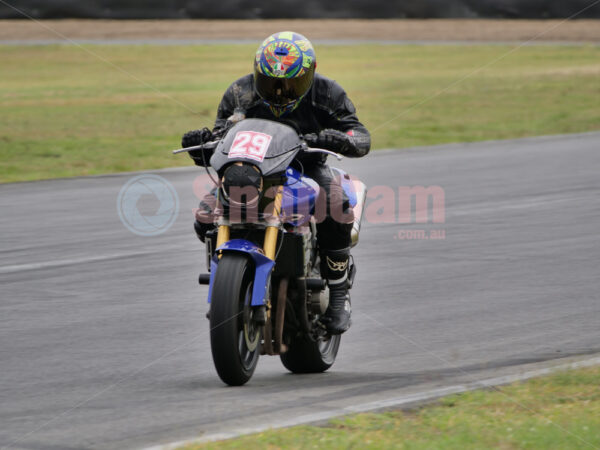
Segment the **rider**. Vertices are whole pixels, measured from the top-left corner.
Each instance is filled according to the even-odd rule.
[[[231,123],[245,117],[266,119],[288,124],[300,132],[309,146],[327,149],[349,157],[363,157],[370,151],[370,134],[357,118],[355,107],[339,84],[315,72],[316,64],[315,52],[310,42],[303,36],[294,32],[279,32],[270,36],[259,46],[254,59],[254,72],[235,81],[226,91],[218,108],[216,123],[212,132],[207,128],[187,132],[182,139],[182,147],[195,146],[221,137]],[[322,268],[328,283],[330,295],[329,304],[323,320],[330,334],[341,334],[350,327],[350,299],[347,282],[353,217],[348,198],[326,162],[326,154],[301,152],[294,161],[305,175],[315,180],[327,195],[327,217],[317,224],[317,240],[321,252]],[[195,228],[202,242],[209,225],[216,202],[214,195],[209,193],[201,203],[196,217]],[[211,157],[210,151],[189,151],[197,165],[204,165]],[[343,211],[343,222],[333,219],[331,212],[336,207]]]

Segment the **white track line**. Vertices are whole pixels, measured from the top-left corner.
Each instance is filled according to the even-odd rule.
[[[133,252],[129,253],[120,253],[87,257],[50,261],[16,265],[0,266],[0,274],[7,274],[25,271],[38,270],[50,268],[59,267],[89,263],[132,257],[149,254],[152,252]]]
[[[410,405],[429,402],[450,395],[495,386],[503,385],[551,374],[556,371],[588,367],[600,365],[600,355],[585,360],[528,371],[518,374],[498,377],[410,394],[378,401],[370,402],[338,409],[329,410],[282,420],[274,421],[267,424],[250,427],[232,429],[232,431],[207,434],[199,437],[145,448],[142,450],[172,450],[182,446],[197,443],[211,442],[239,437],[245,435],[264,432],[269,430],[325,421],[345,415],[394,408],[400,409]]]

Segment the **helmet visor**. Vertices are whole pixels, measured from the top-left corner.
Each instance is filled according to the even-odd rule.
[[[299,77],[289,78],[284,78],[270,77],[255,71],[255,86],[258,93],[266,102],[273,106],[283,106],[296,101],[307,93],[311,86],[313,77],[310,71]]]

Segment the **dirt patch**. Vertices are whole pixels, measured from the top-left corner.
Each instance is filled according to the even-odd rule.
[[[545,41],[600,42],[600,20],[580,20],[572,21],[550,20],[498,20],[476,19],[408,20],[341,20],[150,20],[146,21],[114,20],[48,20],[36,22],[25,20],[0,20],[0,40],[37,40],[66,38],[75,39],[190,39],[230,39],[259,40],[273,32],[291,29],[301,33],[313,40],[335,39],[425,41],[525,41],[532,39]]]

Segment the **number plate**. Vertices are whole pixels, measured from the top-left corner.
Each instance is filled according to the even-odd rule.
[[[263,133],[250,131],[239,131],[236,134],[229,152],[228,158],[240,158],[249,159],[260,162],[264,160],[268,148],[272,138],[272,136]]]

